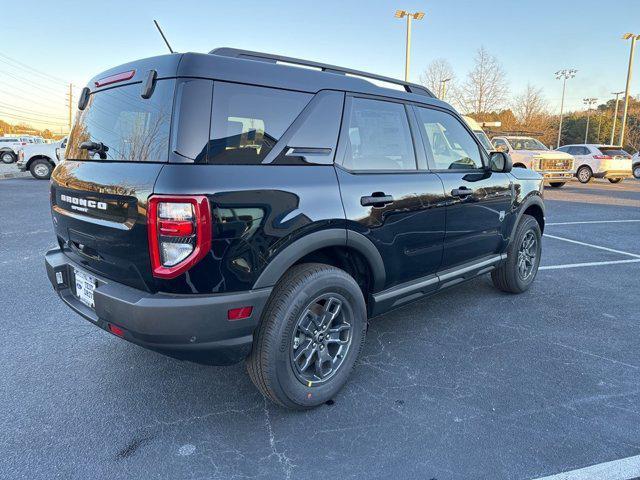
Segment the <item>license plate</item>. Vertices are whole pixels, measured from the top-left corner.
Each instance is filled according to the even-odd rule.
[[[83,271],[75,269],[75,277],[76,295],[81,302],[91,308],[94,308],[94,290],[96,286],[96,278]]]

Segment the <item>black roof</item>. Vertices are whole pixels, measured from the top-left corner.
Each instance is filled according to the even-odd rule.
[[[134,69],[136,74],[126,83],[144,82],[148,75],[148,71],[152,69],[157,72],[158,78],[181,77],[194,77],[242,83],[314,93],[321,90],[330,89],[390,97],[415,102],[442,106],[451,109],[448,104],[439,100],[425,87],[395,79],[341,67],[287,57],[227,48],[221,48],[207,54],[190,52],[169,54],[138,60],[117,66],[99,74],[92,78],[88,85],[91,91],[96,91],[95,81],[108,76]],[[404,90],[373,84],[373,82],[394,83]],[[289,65],[297,64],[307,68]]]

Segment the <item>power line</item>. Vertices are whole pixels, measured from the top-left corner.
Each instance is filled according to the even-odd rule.
[[[26,117],[0,112],[0,117],[7,117],[14,118],[20,121],[26,121],[38,124],[49,125],[62,126],[66,127],[69,126],[65,123],[52,122]]]
[[[23,77],[17,76],[9,72],[0,70],[0,75],[4,75],[8,76],[21,83],[26,83],[36,88],[41,89],[48,90],[57,94],[62,93],[54,87],[37,83],[32,80]],[[64,88],[62,87],[56,87],[59,88]]]
[[[50,97],[48,98],[41,96],[35,95],[30,92],[23,90],[17,90],[24,93],[30,96],[36,96],[37,98],[45,100],[45,102],[37,101],[30,98],[25,97],[16,94],[12,92],[8,92],[0,89],[0,94],[8,95],[12,98],[18,99],[29,102],[31,104],[42,106],[50,108],[54,105],[58,106],[62,104],[65,100],[52,100]],[[1,81],[0,85],[2,85]]]
[[[55,118],[61,120],[65,120],[65,117],[59,116],[58,115],[40,111],[26,109],[2,102],[0,102],[0,107],[8,108],[12,110],[16,110],[22,112],[22,113],[38,115],[46,116],[51,118]]]
[[[70,81],[59,78],[42,71],[23,63],[8,56],[0,52],[0,57],[2,57],[6,60],[0,58],[0,62],[2,62],[6,64],[11,65],[7,60],[14,63],[18,65],[24,69],[31,71],[39,75],[49,79],[49,81],[56,81],[65,84],[71,83]]]

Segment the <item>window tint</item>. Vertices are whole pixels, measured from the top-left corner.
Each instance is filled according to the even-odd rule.
[[[603,155],[616,156],[621,156],[629,158],[632,157],[626,151],[618,147],[599,147],[598,149]]]
[[[439,170],[452,169],[475,169],[483,167],[479,146],[475,141],[472,136],[454,116],[438,110],[423,108],[417,108],[420,125],[424,128],[426,148],[434,163],[434,168]]]
[[[494,146],[497,147],[501,146],[506,147],[507,147],[507,145],[505,141],[501,139],[495,138],[494,137],[493,142]]]
[[[351,101],[351,108],[349,113],[347,147],[343,163],[344,167],[353,170],[417,170],[412,140],[405,108],[403,104],[354,97]]]
[[[84,160],[151,161],[168,161],[168,145],[175,81],[171,80],[159,80],[150,99],[142,99],[141,94],[141,84],[132,84],[108,89],[91,94],[88,104],[84,110],[79,111],[69,138],[68,158]],[[92,142],[97,146],[103,144],[105,149],[91,150],[80,148],[83,142]]]
[[[590,155],[591,153],[590,149],[587,147],[579,147],[578,146],[576,155]]]
[[[260,87],[215,82],[214,86],[211,128],[211,136],[209,146],[209,163],[224,164],[258,164],[262,161],[310,100],[312,95],[303,93]]]
[[[565,152],[566,153],[570,153],[570,147],[564,146],[557,148],[557,151]]]

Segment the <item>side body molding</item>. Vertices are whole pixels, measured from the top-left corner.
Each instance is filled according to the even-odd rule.
[[[295,241],[284,249],[267,265],[254,284],[253,289],[256,289],[273,286],[289,268],[301,258],[308,254],[320,249],[330,247],[349,247],[355,249],[365,257],[370,266],[373,278],[373,288],[376,292],[383,288],[386,277],[382,257],[371,241],[361,234],[343,229],[327,229],[311,233]]]

